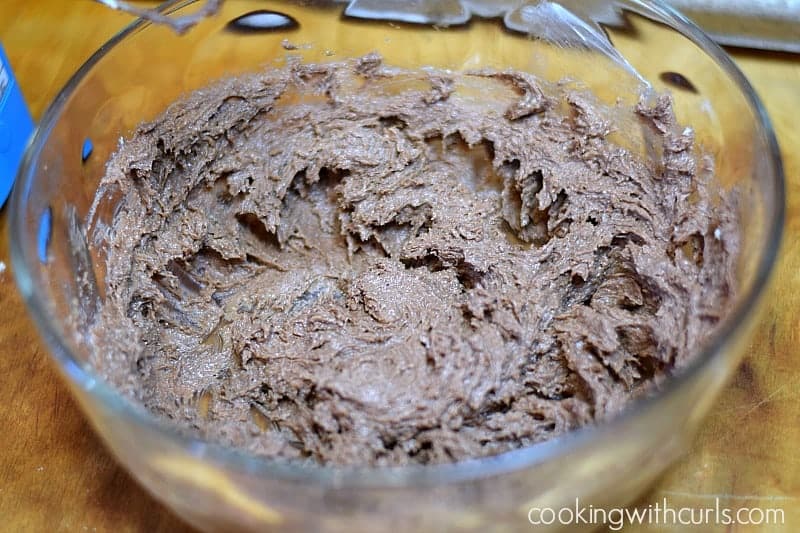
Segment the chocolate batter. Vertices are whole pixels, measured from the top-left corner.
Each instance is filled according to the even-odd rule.
[[[98,354],[93,362],[103,376],[156,413],[207,438],[263,455],[342,465],[390,465],[441,463],[489,455],[532,444],[607,418],[688,361],[730,307],[739,236],[732,195],[712,188],[711,162],[698,157],[691,129],[677,126],[668,96],[645,100],[635,109],[601,106],[586,92],[566,84],[551,86],[519,71],[406,71],[385,67],[376,55],[347,62],[288,67],[220,82],[173,104],[159,119],[142,126],[112,157],[95,203],[100,206],[113,190],[120,201],[112,226],[94,225],[94,243],[108,254],[103,312],[93,332]]]

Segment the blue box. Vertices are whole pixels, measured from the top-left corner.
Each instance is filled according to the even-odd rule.
[[[21,160],[29,139],[33,131],[34,125],[18,85],[11,70],[10,64],[1,45],[0,47],[0,208],[4,204],[11,190]]]

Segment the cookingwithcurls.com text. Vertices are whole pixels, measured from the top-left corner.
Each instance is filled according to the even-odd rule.
[[[702,526],[717,525],[783,525],[785,520],[784,509],[777,507],[766,508],[762,507],[727,506],[717,497],[704,506],[672,506],[666,498],[646,506],[627,508],[605,508],[582,504],[578,497],[573,504],[559,508],[545,507],[530,507],[527,515],[528,521],[534,526],[573,525],[606,525],[611,531],[618,531],[627,525]]]

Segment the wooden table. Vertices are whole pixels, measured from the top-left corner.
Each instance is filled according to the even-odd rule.
[[[788,183],[787,233],[766,315],[751,345],[748,357],[722,396],[690,452],[653,490],[644,503],[668,496],[671,505],[703,505],[719,496],[723,505],[734,507],[741,505],[784,508],[787,523],[783,529],[738,527],[735,531],[800,531],[800,366],[796,357],[800,352],[800,150],[800,128],[796,127],[800,108],[800,56],[734,50],[733,55],[765,101],[782,145]],[[9,263],[6,210],[0,216],[0,259],[6,267],[0,275],[0,410],[0,527],[12,531],[183,531],[187,528],[151,498],[113,460],[90,429],[50,362],[14,286]],[[84,0],[0,0],[0,37],[34,116],[38,118],[47,104],[79,65],[130,18]]]

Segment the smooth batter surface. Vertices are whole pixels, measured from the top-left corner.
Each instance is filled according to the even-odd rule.
[[[689,359],[731,305],[738,237],[732,201],[711,190],[711,165],[697,157],[691,130],[676,126],[668,97],[613,112],[572,87],[545,87],[527,73],[485,71],[455,74],[431,70],[410,72],[384,67],[376,55],[344,63],[300,65],[225,81],[186,97],[123,143],[110,162],[96,203],[113,190],[122,199],[112,226],[95,228],[94,243],[108,250],[103,313],[93,332],[100,373],[152,410],[208,438],[265,455],[351,465],[392,465],[446,462],[493,454],[538,442],[608,417]],[[640,154],[621,148],[607,137],[621,128],[642,140]]]

